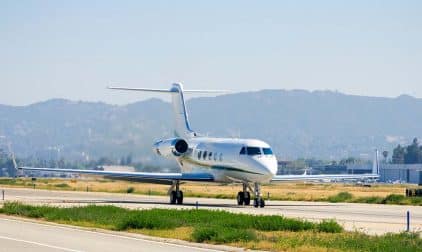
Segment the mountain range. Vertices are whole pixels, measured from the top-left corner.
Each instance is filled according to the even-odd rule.
[[[408,143],[415,137],[422,135],[422,99],[404,95],[394,98],[373,97],[350,95],[329,91],[279,90],[264,90],[255,92],[236,93],[212,97],[193,98],[187,101],[190,121],[193,129],[205,135],[228,137],[257,138],[268,142],[280,159],[308,158],[329,159],[338,159],[351,156],[371,158],[373,149],[387,150],[391,153],[393,147],[400,143]],[[25,106],[16,106],[0,105],[0,135],[6,136],[10,140],[17,155],[24,157],[64,157],[70,159],[87,159],[105,156],[117,159],[132,152],[134,159],[146,161],[156,159],[151,150],[152,143],[156,140],[165,137],[172,137],[173,130],[172,111],[170,103],[155,98],[126,105],[113,105],[101,103],[53,99]]]

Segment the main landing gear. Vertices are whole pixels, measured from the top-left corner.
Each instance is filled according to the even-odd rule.
[[[179,188],[180,184],[179,181],[173,181],[173,183],[169,190],[170,200],[170,204],[183,204],[183,193]]]
[[[243,183],[243,191],[239,192],[238,191],[237,200],[238,205],[250,205],[251,200],[250,193],[247,189],[248,189],[249,185],[245,183]],[[261,186],[257,183],[254,184],[254,189],[255,197],[253,201],[254,207],[261,207],[261,208],[265,207],[265,202],[261,194],[260,187]],[[250,187],[249,189],[252,191]]]
[[[250,205],[250,203],[251,199],[250,194],[247,190],[247,184],[243,183],[243,191],[239,192],[238,191],[237,200],[238,205]]]

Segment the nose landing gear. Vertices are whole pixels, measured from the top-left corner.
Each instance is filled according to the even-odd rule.
[[[243,183],[243,191],[238,192],[237,197],[237,204],[240,205],[250,205],[251,199],[250,192],[247,190],[249,186],[247,183]],[[261,194],[260,187],[261,186],[257,183],[254,184],[254,189],[255,197],[253,203],[255,208],[256,207],[261,207],[261,208],[265,207],[265,202]],[[251,191],[253,190],[251,189],[250,189]]]
[[[260,185],[259,183],[255,183],[254,186],[255,197],[254,202],[254,206],[255,208],[260,207],[262,208],[265,207],[265,202],[263,198],[262,197]]]

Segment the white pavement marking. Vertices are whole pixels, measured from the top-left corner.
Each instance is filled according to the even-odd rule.
[[[1,236],[0,234],[0,239],[2,239],[14,241],[30,244],[39,246],[44,247],[46,247],[60,250],[64,251],[73,252],[81,252],[83,251],[73,249],[56,246],[43,243],[36,242],[34,241],[30,241],[21,239],[11,238],[13,237]]]

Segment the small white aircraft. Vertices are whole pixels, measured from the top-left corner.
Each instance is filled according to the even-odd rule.
[[[167,183],[172,184],[168,192],[171,204],[183,204],[183,193],[180,189],[180,182],[186,181],[230,183],[239,183],[243,185],[243,190],[238,192],[237,199],[238,205],[250,205],[251,201],[250,191],[254,193],[253,206],[258,207],[265,207],[265,202],[261,195],[261,183],[295,181],[317,181],[323,179],[356,179],[379,178],[378,172],[374,171],[370,174],[350,175],[346,174],[332,175],[281,175],[277,176],[277,161],[270,146],[265,142],[253,139],[215,138],[203,136],[192,130],[189,123],[187,110],[185,106],[184,93],[211,92],[216,91],[184,90],[181,84],[175,82],[170,89],[154,89],[138,88],[108,87],[115,90],[139,91],[165,93],[171,94],[175,120],[175,138],[157,141],[153,146],[153,151],[166,158],[175,159],[180,167],[182,173],[154,173],[84,170],[49,168],[18,167],[23,170],[61,172],[98,175],[115,179],[145,182]]]

